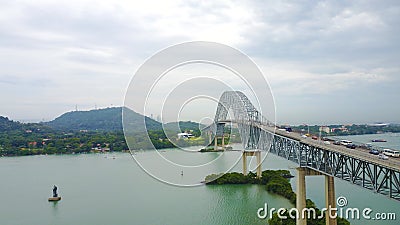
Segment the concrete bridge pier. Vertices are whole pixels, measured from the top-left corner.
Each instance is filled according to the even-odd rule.
[[[325,175],[325,197],[326,205],[325,207],[329,210],[325,212],[326,218],[326,225],[337,225],[337,221],[336,218],[332,218],[329,216],[330,210],[328,209],[335,208],[336,208],[336,201],[334,183],[334,177]],[[337,212],[331,212],[332,216]]]
[[[225,139],[224,135],[221,137],[215,136],[214,141],[214,150],[218,150],[218,139],[221,139],[221,146],[223,150],[225,147]]]
[[[326,225],[337,225],[337,221],[336,218],[331,218],[330,214],[333,216],[336,212],[329,209],[336,208],[335,190],[334,185],[334,177],[332,177],[311,169],[299,167],[297,170],[297,186],[296,203],[296,207],[299,213],[299,216],[296,221],[296,225],[307,225],[307,217],[302,215],[303,213],[303,209],[306,208],[306,187],[305,178],[306,176],[321,175],[325,175],[325,203],[326,201],[325,208],[327,209],[325,212]]]
[[[260,178],[262,173],[261,162],[261,151],[259,150],[254,150],[252,151],[243,151],[242,154],[243,172],[244,175],[247,175],[247,156],[256,156],[257,163],[256,174],[257,172],[257,177]]]
[[[308,223],[307,222],[306,218],[303,218],[302,215],[303,209],[306,208],[306,186],[305,182],[306,170],[305,168],[298,167],[300,168],[297,168],[297,184],[296,203],[296,207],[299,213],[299,215],[297,219],[296,220],[296,225],[305,225]]]

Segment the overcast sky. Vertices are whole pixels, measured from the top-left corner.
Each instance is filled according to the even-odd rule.
[[[183,42],[196,40],[215,41],[235,47],[251,57],[259,65],[270,84],[275,98],[277,122],[281,123],[302,124],[400,122],[400,1],[250,1],[208,1],[98,1],[75,0],[61,1],[0,1],[0,114],[14,120],[27,121],[51,120],[65,112],[73,110],[77,104],[79,110],[123,105],[125,91],[134,73],[145,60],[163,48]]]

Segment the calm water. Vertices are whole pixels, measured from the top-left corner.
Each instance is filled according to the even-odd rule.
[[[361,135],[341,136],[337,136],[337,138],[342,139],[346,139],[350,140],[354,142],[366,143],[370,143],[373,145],[381,147],[393,149],[400,150],[400,133],[385,133],[383,134],[375,134]],[[383,139],[387,141],[388,142],[372,142],[373,139]]]
[[[265,220],[258,219],[255,212],[266,203],[272,207],[293,207],[287,200],[275,195],[268,194],[263,186],[251,185],[204,186],[190,187],[177,187],[160,182],[146,174],[133,160],[129,154],[119,153],[117,154],[98,154],[51,156],[37,156],[0,158],[0,200],[0,224],[11,225],[49,224],[54,225],[64,225],[149,224],[202,224],[206,225],[255,224],[267,224]],[[169,149],[162,153],[167,159],[189,162],[202,162],[211,159],[220,159],[218,165],[210,166],[209,171],[194,171],[186,170],[183,177],[178,171],[160,166],[158,161],[154,159],[154,168],[159,168],[160,174],[175,182],[190,183],[205,177],[212,171],[224,170],[223,164],[236,160],[239,152],[219,153],[198,153],[184,154],[179,150]],[[396,212],[400,218],[400,202],[395,201],[336,179],[336,195],[348,197],[348,207],[371,208],[376,212]],[[324,177],[307,177],[307,197],[313,199],[320,208],[324,206]],[[295,165],[271,154],[263,164],[263,169],[290,169],[295,176]],[[63,199],[57,203],[46,202],[51,193],[53,184],[58,185],[60,194]],[[398,221],[378,221],[352,220],[352,224],[399,224]],[[151,152],[140,152],[136,156],[150,165],[155,154]],[[240,171],[241,163],[232,170]]]

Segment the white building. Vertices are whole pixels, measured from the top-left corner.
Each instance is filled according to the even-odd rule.
[[[194,137],[194,135],[189,133],[179,133],[177,134],[179,139],[184,138],[184,139]]]
[[[327,126],[321,126],[319,129],[320,132],[330,133],[330,128]]]

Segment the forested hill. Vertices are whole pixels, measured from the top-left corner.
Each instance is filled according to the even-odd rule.
[[[22,129],[22,125],[21,123],[10,120],[6,117],[0,116],[0,132],[10,131],[15,130]]]
[[[20,132],[28,133],[34,130],[41,133],[46,132],[51,132],[52,128],[49,127],[41,123],[23,123],[16,121],[11,120],[7,117],[0,116],[0,133],[5,133],[14,134]],[[1,146],[1,142],[0,140],[0,144]]]
[[[176,133],[185,132],[189,132],[196,136],[200,136],[201,134],[200,129],[204,128],[205,126],[205,125],[190,121],[179,121],[179,123],[177,122],[171,122],[167,123],[164,125],[164,129],[167,130],[172,131]]]
[[[122,131],[122,107],[114,107],[110,108],[86,111],[74,111],[68,112],[53,120],[54,121],[46,122],[45,124],[53,128],[58,130],[69,131],[86,130],[93,131]],[[123,112],[128,114],[130,118],[131,125],[139,127],[143,120],[143,115],[140,114],[128,109]],[[158,130],[162,128],[162,125],[158,122],[147,117],[145,117],[148,130]]]

